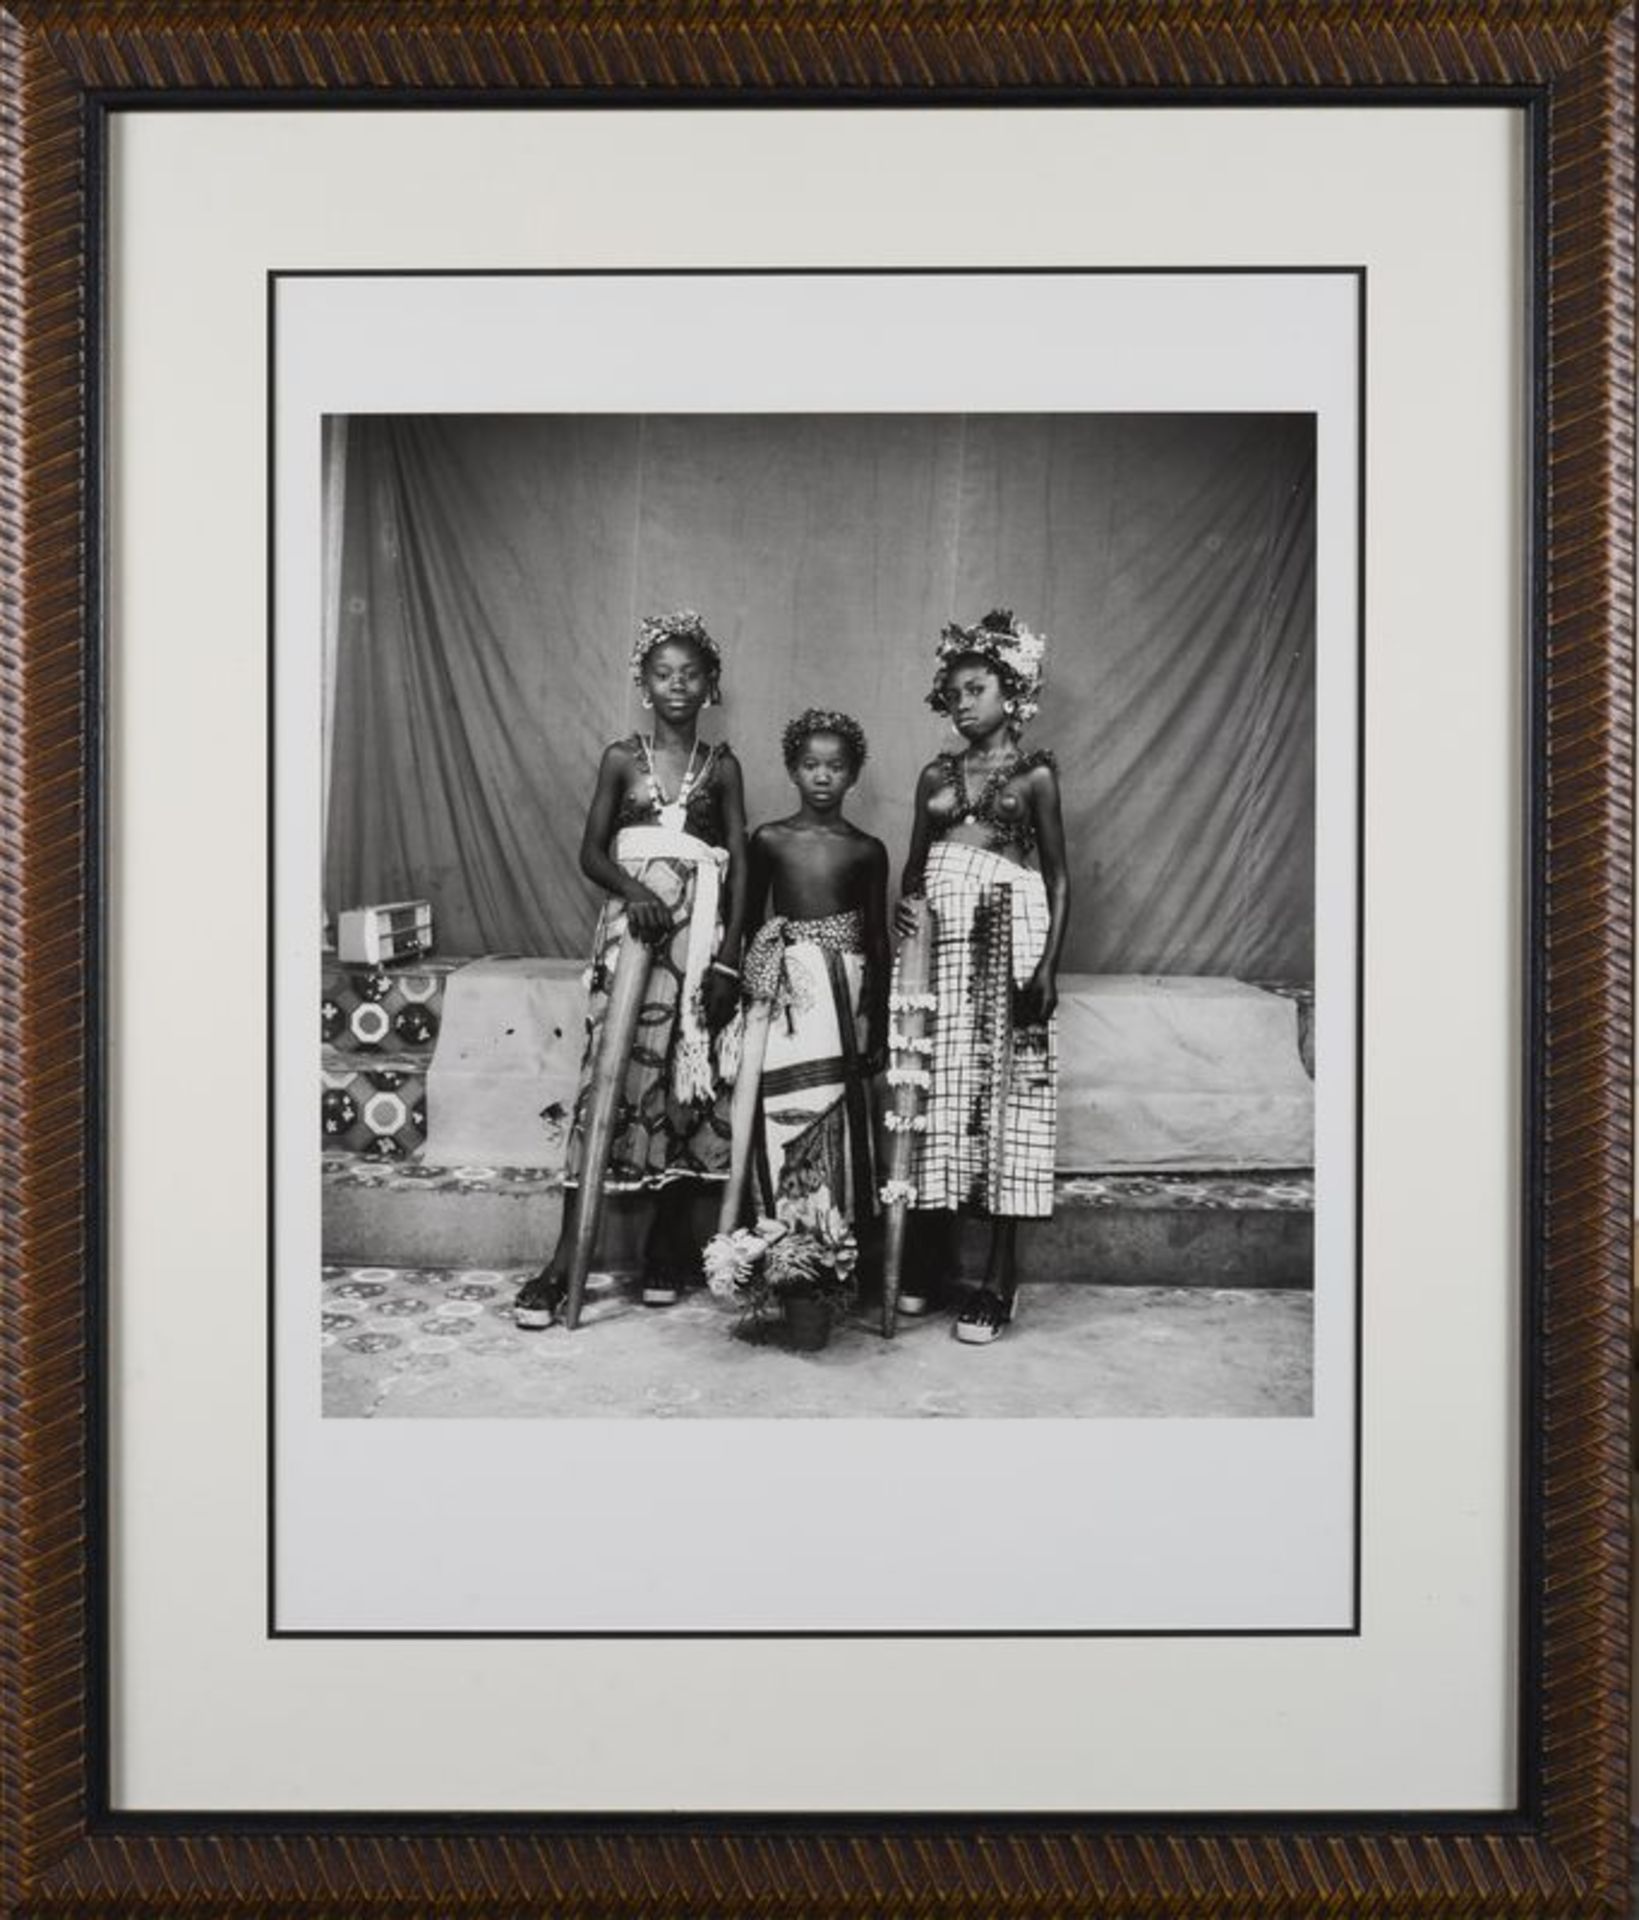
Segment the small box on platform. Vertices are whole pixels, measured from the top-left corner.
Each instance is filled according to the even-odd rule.
[[[431,951],[433,942],[431,902],[414,900],[372,905],[342,912],[339,917],[338,956],[343,962],[377,964],[421,957]]]

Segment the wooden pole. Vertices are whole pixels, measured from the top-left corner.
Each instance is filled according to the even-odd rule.
[[[772,1005],[766,1001],[753,1001],[746,1007],[739,1064],[731,1104],[731,1160],[717,1226],[718,1234],[730,1234],[739,1226],[754,1145],[761,1075],[766,1050]]]
[[[568,1330],[578,1326],[588,1273],[598,1240],[604,1201],[604,1183],[612,1149],[622,1084],[634,1041],[653,958],[652,948],[627,927],[617,957],[588,1097],[579,1198],[569,1259],[564,1320]]]
[[[883,1191],[890,1196],[886,1203],[884,1241],[882,1335],[888,1339],[894,1336],[903,1265],[909,1205],[904,1195],[915,1161],[915,1135],[910,1123],[924,1115],[927,1103],[924,1087],[910,1080],[889,1086],[888,1114],[901,1124],[887,1128],[883,1165]],[[895,962],[890,997],[891,1004],[929,995],[932,976],[932,917],[923,899],[906,902],[917,915],[917,929],[901,940]],[[926,1009],[902,1007],[889,1013],[890,1034],[906,1040],[924,1040],[933,1026]],[[890,1049],[890,1070],[927,1073],[930,1057],[911,1047]]]

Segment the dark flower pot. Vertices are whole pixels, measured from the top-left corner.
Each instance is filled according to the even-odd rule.
[[[832,1322],[832,1306],[828,1300],[806,1297],[790,1297],[783,1303],[788,1346],[794,1351],[812,1352],[824,1349],[830,1337]]]

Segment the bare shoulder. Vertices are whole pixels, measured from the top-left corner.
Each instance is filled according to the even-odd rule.
[[[604,748],[600,763],[600,773],[625,773],[631,771],[638,763],[636,743],[632,737],[624,737],[610,743]]]
[[[836,869],[856,901],[862,903],[870,893],[884,885],[887,874],[887,851],[881,840],[848,822],[844,822],[845,831],[831,841]]]
[[[1038,749],[1027,755],[1018,770],[1031,789],[1043,793],[1056,790],[1058,783],[1057,759],[1051,749]]]
[[[859,856],[863,863],[874,869],[879,867],[885,871],[888,863],[888,853],[885,843],[875,836],[856,829]]]
[[[949,783],[950,773],[947,756],[941,754],[924,765],[918,777],[918,793],[923,794],[931,793]]]

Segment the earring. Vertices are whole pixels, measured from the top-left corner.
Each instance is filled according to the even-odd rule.
[[[1004,702],[1003,710],[1006,716],[1010,718],[1016,716],[1018,710],[1018,706],[1015,700],[1009,699]]]
[[[651,696],[645,691],[641,696],[641,706],[646,710],[652,710],[653,706],[653,701]]]

